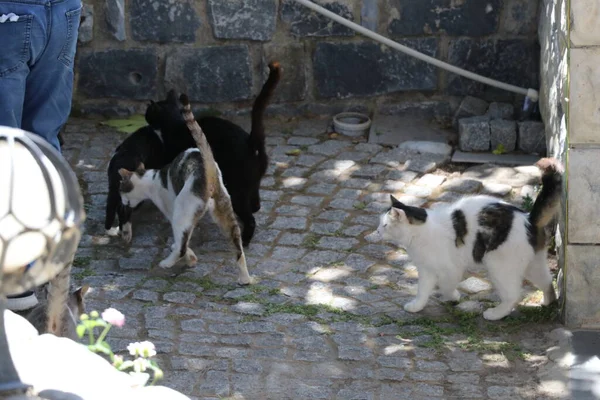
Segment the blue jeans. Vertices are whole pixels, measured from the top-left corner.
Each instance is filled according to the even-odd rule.
[[[80,0],[0,0],[0,125],[15,127],[40,135],[60,151],[58,136],[60,130],[67,120],[71,109],[73,82],[73,69],[82,4]],[[16,15],[2,23],[2,16],[12,14]]]

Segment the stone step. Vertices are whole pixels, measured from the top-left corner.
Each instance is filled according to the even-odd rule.
[[[534,165],[540,158],[539,156],[526,154],[499,154],[499,155],[491,153],[479,153],[463,152],[458,150],[455,151],[451,161],[461,163],[479,163],[483,164],[488,163],[506,165]]]

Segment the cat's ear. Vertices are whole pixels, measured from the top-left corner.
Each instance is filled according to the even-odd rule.
[[[392,205],[399,204],[397,205],[402,205],[402,202],[401,202],[394,196],[390,194],[390,200],[392,204]]]
[[[142,176],[144,175],[146,171],[144,163],[141,162],[138,166],[135,172],[140,176]]]
[[[84,285],[75,290],[75,294],[79,302],[82,302],[85,296],[89,290],[89,285]]]
[[[123,168],[122,168],[118,170],[119,175],[121,176],[123,180],[130,180],[132,175],[134,173]]]
[[[392,220],[397,221],[401,221],[405,219],[406,219],[406,215],[404,211],[404,210],[398,208],[392,207],[390,210],[389,215]]]

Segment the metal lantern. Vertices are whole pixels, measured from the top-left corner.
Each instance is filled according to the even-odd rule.
[[[51,280],[71,261],[81,237],[80,229],[85,218],[79,185],[74,173],[62,155],[42,138],[22,130],[0,126],[0,361],[0,392],[25,390],[28,386],[21,384],[10,357],[4,326],[5,296],[23,293]]]

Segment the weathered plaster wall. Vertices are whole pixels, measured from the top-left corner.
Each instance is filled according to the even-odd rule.
[[[325,111],[332,107],[350,107],[372,108],[379,103],[429,100],[442,109],[452,110],[448,103],[457,104],[454,97],[469,94],[492,100],[520,100],[511,95],[447,73],[385,47],[306,9],[292,0],[84,0],[85,8],[77,57],[75,110],[87,112],[107,110],[124,113],[143,109],[148,99],[161,98],[170,87],[187,90],[194,101],[208,107],[226,109],[247,108],[262,86],[268,61],[278,59],[284,67],[284,79],[277,91],[274,108],[290,112]],[[539,0],[315,0],[332,11],[411,47],[487,76],[525,87],[538,87],[539,53],[536,32]]]
[[[600,156],[600,86],[600,24],[600,3],[596,0],[543,0],[539,33],[542,50],[541,63],[541,109],[546,126],[550,152],[567,162],[567,187],[565,191],[563,215],[559,219],[559,231],[557,235],[561,266],[563,270],[561,282],[563,294],[565,323],[573,327],[600,328],[600,303],[595,298],[600,286],[600,211],[600,175],[598,171]]]

